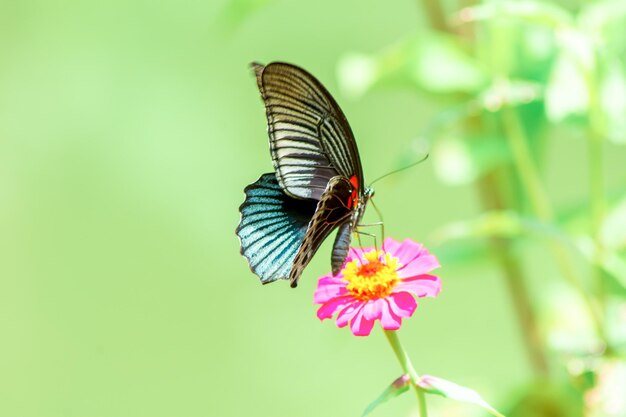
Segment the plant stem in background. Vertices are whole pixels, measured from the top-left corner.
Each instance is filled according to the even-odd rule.
[[[544,222],[549,223],[553,221],[554,215],[546,194],[543,188],[542,182],[528,146],[524,131],[518,116],[515,110],[507,107],[502,112],[502,117],[507,137],[513,156],[518,175],[529,197],[532,208],[536,216]]]
[[[603,271],[600,266],[604,251],[601,236],[601,228],[604,220],[605,210],[604,179],[602,168],[602,152],[604,123],[602,110],[593,74],[584,70],[589,98],[589,127],[587,137],[588,160],[591,213],[591,228],[590,232],[594,243],[594,250],[592,267],[596,286],[596,292],[601,308],[605,309],[605,295]]]
[[[602,262],[603,254],[603,246],[601,238],[601,229],[604,217],[604,183],[602,169],[602,140],[597,134],[592,131],[587,139],[588,149],[590,184],[591,220],[591,235],[594,245],[594,249],[592,267],[596,288],[595,289],[601,308],[604,309],[605,301],[604,276],[600,263]]]
[[[507,107],[502,110],[502,115],[505,132],[512,152],[517,173],[527,194],[536,217],[546,224],[552,223],[554,219],[553,211],[548,199],[528,146],[528,142],[520,120],[514,108]],[[589,313],[599,337],[605,340],[600,310],[583,285],[572,263],[566,248],[556,242],[550,241],[549,246],[555,259],[565,278],[579,294],[585,302]]]
[[[412,385],[416,393],[417,397],[419,413],[419,417],[427,417],[427,411],[425,395],[422,389],[416,384],[419,379],[419,376],[415,370],[409,357],[406,351],[402,345],[397,335],[397,331],[393,330],[383,330],[387,339],[389,342],[399,362],[404,373],[409,375],[412,382]]]
[[[491,244],[506,281],[510,296],[513,301],[515,313],[522,332],[527,353],[536,374],[543,377],[547,376],[549,372],[549,366],[540,332],[522,268],[517,258],[513,255],[510,241],[503,239],[491,239]],[[489,210],[503,210],[507,208],[506,202],[498,183],[497,173],[492,173],[479,178],[478,186],[483,206]],[[466,130],[484,134],[485,120],[477,116],[468,118],[465,122]],[[469,41],[475,43],[474,25],[469,24],[458,27],[456,35]],[[460,5],[461,9],[475,4],[475,0],[461,0]],[[450,28],[446,26],[446,30],[450,32]]]
[[[505,277],[510,296],[513,302],[518,322],[523,333],[523,339],[533,368],[537,375],[543,377],[547,376],[549,372],[548,362],[537,323],[537,319],[534,311],[522,268],[517,258],[513,255],[510,240],[494,238],[491,241],[492,247]],[[478,184],[484,208],[488,210],[502,210],[506,208],[495,172],[481,178]]]
[[[441,0],[420,0],[423,8],[426,12],[431,27],[435,30],[443,32],[449,31],[448,25],[445,18],[445,14],[442,8]]]

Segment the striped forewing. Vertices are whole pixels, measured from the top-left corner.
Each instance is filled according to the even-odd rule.
[[[318,80],[301,68],[285,63],[271,63],[266,66],[252,64],[266,109],[271,153],[278,181],[285,192],[294,197],[320,199],[330,179],[338,175],[348,178],[356,175],[358,184],[362,184],[362,168],[353,134],[343,113],[333,98]]]

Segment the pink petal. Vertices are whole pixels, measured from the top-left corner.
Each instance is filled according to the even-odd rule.
[[[314,293],[314,304],[321,304],[325,303],[334,298],[345,295],[347,292],[346,285],[348,283],[340,278],[335,278],[326,276],[319,279],[317,288]]]
[[[382,306],[382,312],[380,320],[382,327],[386,330],[396,330],[400,328],[402,319],[391,311],[389,301],[385,300]]]
[[[351,321],[350,326],[352,333],[356,336],[367,336],[371,333],[372,327],[373,329],[374,320],[368,320],[365,316],[363,312],[364,309],[360,309],[355,316]]]
[[[426,274],[404,279],[395,286],[394,290],[410,292],[411,293],[418,297],[426,297],[424,296],[436,297],[441,290],[441,281],[439,277]]]
[[[364,317],[368,320],[372,320],[379,319],[381,315],[382,311],[382,307],[385,302],[383,299],[377,299],[375,300],[366,302],[364,306],[363,311]]]
[[[394,256],[396,256],[395,253],[398,249],[402,243],[395,241],[393,238],[389,237],[383,241],[382,248],[383,251],[390,253]]]
[[[427,273],[435,269],[441,267],[436,257],[428,253],[427,249],[422,249],[415,258],[407,263],[403,262],[403,266],[398,269],[398,275],[402,278],[407,278]]]
[[[348,256],[346,259],[346,263],[348,263],[356,259],[358,260],[360,264],[362,264],[364,259],[364,254],[370,252],[370,251],[376,249],[373,247],[358,248],[356,247],[350,247],[348,254]]]
[[[328,302],[323,304],[317,311],[317,317],[321,320],[327,319],[332,317],[338,310],[343,309],[348,305],[353,302],[353,297],[349,296],[344,296],[333,299]]]
[[[397,257],[401,264],[406,265],[411,262],[416,258],[421,255],[423,246],[409,239],[405,239],[402,243],[399,243],[390,238],[386,238],[384,243],[385,245],[385,251],[391,253],[393,257]]]
[[[390,308],[393,313],[400,317],[405,317],[403,318],[411,317],[417,307],[417,303],[411,294],[407,292],[398,292],[390,294],[387,298],[389,302]]]
[[[363,302],[353,299],[352,298],[352,303],[339,312],[336,321],[337,326],[341,328],[341,327],[345,327],[348,323],[357,313],[361,311],[363,306]]]

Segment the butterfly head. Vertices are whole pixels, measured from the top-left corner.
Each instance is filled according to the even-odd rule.
[[[361,197],[358,201],[353,214],[353,224],[358,224],[362,218],[365,211],[365,209],[370,198],[374,196],[374,189],[366,186]]]

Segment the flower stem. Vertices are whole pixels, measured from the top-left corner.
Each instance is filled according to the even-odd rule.
[[[404,373],[409,375],[412,382],[412,385],[416,393],[417,397],[419,413],[419,417],[427,417],[427,411],[425,395],[422,389],[416,384],[419,379],[419,376],[415,370],[407,353],[400,341],[395,330],[384,330],[385,335],[391,346],[399,362]]]

